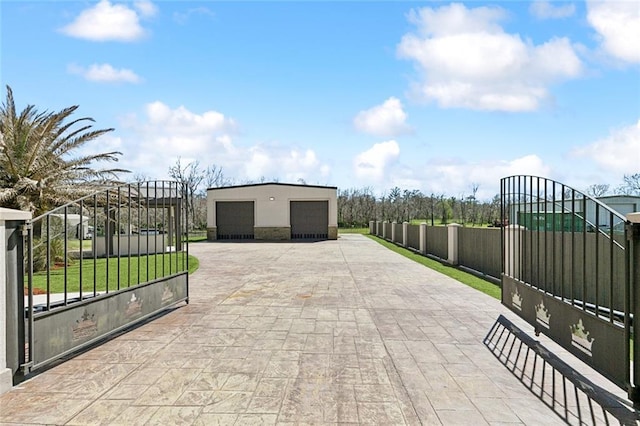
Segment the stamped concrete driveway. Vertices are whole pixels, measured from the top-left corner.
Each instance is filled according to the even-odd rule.
[[[186,424],[324,424],[346,423],[399,425],[404,424],[565,424],[561,419],[509,372],[481,342],[501,312],[517,322],[497,301],[392,252],[361,235],[343,235],[339,240],[313,243],[193,243],[189,249],[200,259],[200,268],[191,278],[190,304],[131,331],[35,377],[0,398],[0,422],[26,424]]]

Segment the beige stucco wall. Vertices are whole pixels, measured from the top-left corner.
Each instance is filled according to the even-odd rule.
[[[287,184],[260,184],[254,185],[218,188],[208,189],[207,194],[207,226],[210,230],[216,226],[215,212],[215,201],[254,201],[255,228],[279,228],[290,227],[290,201],[313,201],[328,200],[329,217],[328,222],[329,229],[337,228],[337,189],[332,187],[321,187]]]

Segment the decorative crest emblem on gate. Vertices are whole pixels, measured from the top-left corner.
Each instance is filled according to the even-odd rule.
[[[131,298],[127,304],[127,307],[124,315],[128,318],[132,317],[141,313],[142,309],[142,303],[143,303],[142,299],[138,298],[133,292]]]
[[[512,306],[517,309],[521,311],[522,309],[522,301],[523,299],[519,292],[517,288],[516,289],[512,294],[511,297]]]
[[[94,336],[98,330],[97,325],[97,321],[95,321],[95,314],[89,314],[86,308],[85,308],[84,312],[80,318],[81,319],[76,320],[75,325],[72,326],[72,340],[75,341],[85,339]]]
[[[572,345],[587,355],[592,356],[592,345],[595,339],[589,336],[590,332],[586,330],[583,324],[582,319],[579,319],[578,323],[570,326],[571,331],[572,335]]]
[[[549,325],[550,315],[547,308],[545,307],[543,299],[539,304],[535,306],[536,314],[536,323],[548,329],[549,329]]]
[[[161,299],[162,303],[164,304],[172,301],[174,297],[174,294],[171,289],[167,283],[165,283],[163,293]]]

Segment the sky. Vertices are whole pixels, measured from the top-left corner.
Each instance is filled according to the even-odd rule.
[[[523,174],[552,178],[582,191],[592,184],[620,185],[625,174],[640,173],[640,1],[504,1],[500,2],[316,1],[6,1],[0,2],[0,81],[3,101],[9,84],[19,110],[29,104],[52,111],[79,104],[75,117],[93,117],[96,128],[116,129],[85,146],[83,152],[121,151],[118,166],[132,171],[124,180],[142,176],[152,179],[168,178],[168,170],[179,159],[183,166],[197,160],[202,169],[215,164],[236,184],[264,181],[329,185],[340,189],[369,188],[380,196],[394,187],[459,197],[469,196],[476,186],[478,199],[489,199],[498,193],[501,177]]]

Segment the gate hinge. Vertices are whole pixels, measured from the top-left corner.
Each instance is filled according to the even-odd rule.
[[[29,232],[32,228],[32,226],[30,223],[26,223],[20,226],[21,231],[21,235],[26,237],[27,235],[28,237]]]

